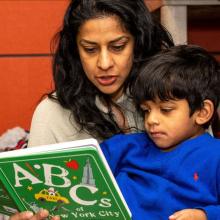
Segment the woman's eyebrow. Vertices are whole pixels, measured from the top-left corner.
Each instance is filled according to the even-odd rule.
[[[83,39],[79,41],[80,44],[84,44],[83,43],[96,45],[97,43],[89,40]]]
[[[119,37],[114,39],[109,42],[109,43],[113,43],[117,42],[121,40],[125,40],[123,39],[127,40],[131,39],[127,36],[121,36]],[[79,43],[83,43],[95,45],[98,43],[96,42],[84,39],[83,39],[79,41]]]
[[[123,39],[127,40],[131,39],[127,36],[121,36],[111,41],[110,42],[110,43],[114,43],[120,41],[121,40],[125,40]]]

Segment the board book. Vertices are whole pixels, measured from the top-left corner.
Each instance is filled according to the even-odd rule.
[[[131,219],[131,214],[112,173],[96,139],[86,139],[82,140],[41,146],[23,149],[0,153],[0,213],[11,215],[18,211],[30,210],[36,213],[39,209],[43,208],[49,210],[50,216],[59,215],[62,219],[71,220],[75,219],[90,220],[92,219],[97,220],[127,220]]]

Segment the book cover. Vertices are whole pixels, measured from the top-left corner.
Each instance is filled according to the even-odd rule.
[[[131,214],[106,161],[96,140],[94,139],[87,139],[85,140],[75,141],[50,145],[5,152],[0,154],[0,212],[4,214],[10,215],[18,211],[31,210],[36,213],[39,209],[44,208],[48,210],[51,216],[58,215],[63,219],[101,220],[108,219],[128,220],[131,219]]]
[[[0,179],[0,213],[7,215],[13,214],[14,213],[18,211],[18,209],[14,201],[10,196],[2,183]]]

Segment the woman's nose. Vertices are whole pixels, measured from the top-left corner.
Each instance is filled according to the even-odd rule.
[[[109,51],[105,50],[104,50],[100,52],[97,63],[97,66],[103,70],[106,70],[112,67],[114,62],[113,63],[113,59]]]

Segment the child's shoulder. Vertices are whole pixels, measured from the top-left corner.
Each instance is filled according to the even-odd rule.
[[[140,133],[135,133],[123,134],[119,134],[115,135],[110,138],[104,141],[107,142],[136,142],[140,143],[141,142],[145,142],[150,140],[148,136],[145,132],[138,132]]]
[[[220,139],[214,138],[212,138],[212,141],[210,143],[210,150],[215,151],[213,152],[218,152],[220,156]]]
[[[119,134],[115,135],[108,139],[104,140],[101,144],[102,147],[111,146],[111,148],[114,148],[119,149],[117,148],[124,149],[129,148],[129,146],[135,147],[133,146],[143,147],[148,146],[151,141],[148,136],[145,132],[141,132],[139,133],[121,134]]]
[[[108,139],[100,143],[102,150],[109,163],[111,163],[110,161],[118,161],[131,160],[128,158],[139,158],[138,160],[143,156],[143,152],[148,152],[152,143],[146,133],[133,133],[131,134],[121,134],[115,135]],[[113,164],[111,164],[111,167],[113,167]]]
[[[204,143],[205,143],[213,147],[218,148],[220,149],[220,139],[218,139],[214,137],[210,134],[209,133],[205,133],[204,137],[205,135]]]
[[[220,139],[218,139],[213,137],[209,134],[206,134],[204,135],[205,137],[202,142],[200,147],[203,152],[207,152],[207,155],[215,156],[219,158],[220,160]]]

